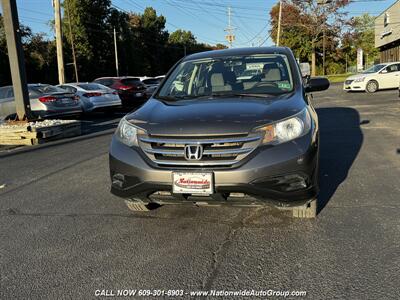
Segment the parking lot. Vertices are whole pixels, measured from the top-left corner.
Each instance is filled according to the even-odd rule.
[[[128,211],[123,202],[109,193],[108,148],[112,132],[123,113],[107,118],[101,115],[89,118],[84,123],[84,136],[31,148],[0,150],[0,298],[62,298],[87,299],[95,297],[95,290],[139,289],[228,290],[306,290],[308,299],[398,299],[400,282],[400,179],[400,99],[396,90],[384,91],[373,94],[343,92],[340,85],[333,85],[328,91],[314,94],[314,102],[319,116],[321,132],[319,216],[315,220],[293,219],[286,212],[268,208],[249,208],[165,206],[147,213]]]

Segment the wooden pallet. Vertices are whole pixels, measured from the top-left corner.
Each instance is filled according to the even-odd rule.
[[[81,134],[81,125],[80,121],[71,121],[71,122],[49,126],[43,127],[32,127],[27,124],[23,125],[15,125],[8,127],[4,127],[0,126],[0,145],[35,145],[68,137],[76,136]]]

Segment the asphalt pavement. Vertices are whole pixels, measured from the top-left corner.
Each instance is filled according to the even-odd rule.
[[[384,91],[373,94],[343,92],[340,85],[333,85],[329,90],[314,95],[314,102],[319,116],[321,129],[320,212],[316,220],[293,219],[286,212],[268,208],[250,208],[167,206],[145,213],[129,212],[123,201],[109,194],[108,149],[111,135],[121,115],[111,117],[97,116],[86,120],[85,136],[31,148],[22,148],[0,151],[0,299],[88,299],[95,298],[96,291],[106,290],[110,295],[118,290],[136,289],[197,291],[202,290],[242,290],[307,291],[307,299],[400,299],[400,99],[397,91]]]

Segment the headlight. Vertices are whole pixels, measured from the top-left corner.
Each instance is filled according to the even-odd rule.
[[[357,78],[353,81],[356,82],[363,82],[365,79],[365,77],[359,77],[361,78]]]
[[[264,133],[262,144],[279,144],[295,139],[308,133],[311,127],[311,118],[306,107],[305,109],[296,115],[290,118],[280,121],[276,123],[264,126],[256,129],[256,131],[260,131]]]
[[[141,129],[136,127],[129,122],[124,118],[122,118],[119,124],[116,132],[115,135],[119,140],[120,141],[128,146],[131,146],[138,145],[137,136],[138,133],[143,133],[145,132]]]

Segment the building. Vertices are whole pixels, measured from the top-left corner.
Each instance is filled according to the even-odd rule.
[[[379,48],[380,52],[380,62],[389,62],[400,61],[400,0],[398,0],[387,9],[378,16],[375,20],[375,47]]]

